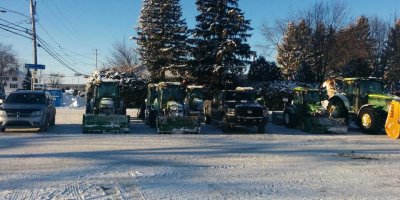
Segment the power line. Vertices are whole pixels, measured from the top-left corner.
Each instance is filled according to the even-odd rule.
[[[18,35],[22,37],[24,37],[28,39],[31,39],[32,41],[33,38],[23,35],[13,31],[7,29],[2,27],[0,27],[0,29],[3,29],[4,30],[12,33]]]

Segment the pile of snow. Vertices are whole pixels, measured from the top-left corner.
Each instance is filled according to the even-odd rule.
[[[81,108],[86,106],[86,98],[78,95],[77,96],[73,95],[74,91],[75,90],[66,90],[63,94],[63,107],[74,108]]]

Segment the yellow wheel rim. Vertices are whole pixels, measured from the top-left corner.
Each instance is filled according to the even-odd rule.
[[[362,117],[362,123],[363,127],[368,128],[372,127],[371,126],[372,120],[370,115],[368,114],[364,114]]]

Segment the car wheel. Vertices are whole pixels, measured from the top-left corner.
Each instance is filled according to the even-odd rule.
[[[54,117],[51,121],[50,119],[50,123],[49,121],[50,126],[54,126],[55,124],[55,115]]]
[[[297,124],[296,119],[296,118],[295,114],[290,113],[288,110],[285,110],[284,113],[284,123],[287,128],[295,128],[296,124]]]
[[[228,133],[231,132],[231,127],[230,127],[228,122],[228,118],[225,114],[223,117],[222,124],[222,130],[224,133]]]
[[[48,129],[48,124],[49,126],[48,119],[47,117],[41,126],[39,130],[41,132],[46,132]]]
[[[266,125],[264,124],[262,124],[258,126],[257,129],[258,129],[257,132],[261,134],[265,133],[265,131]]]

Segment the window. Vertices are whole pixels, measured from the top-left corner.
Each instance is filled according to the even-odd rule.
[[[18,88],[18,84],[10,84],[10,88]]]
[[[12,77],[12,81],[17,81],[17,77]]]
[[[5,81],[9,81],[9,77],[5,77],[5,79],[4,77]]]

